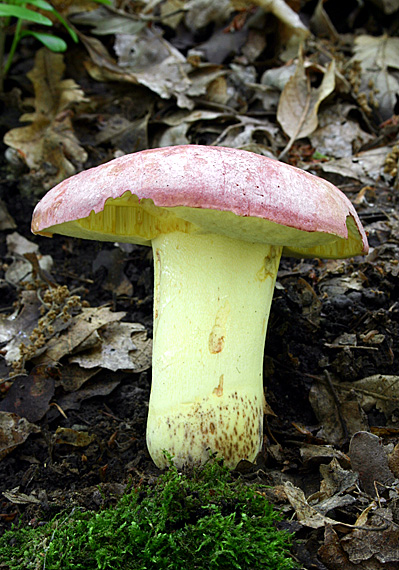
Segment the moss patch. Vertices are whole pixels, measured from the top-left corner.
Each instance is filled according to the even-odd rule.
[[[35,529],[14,529],[5,533],[0,539],[0,568],[20,570],[38,569],[59,570],[179,570],[186,568],[201,570],[248,569],[288,570],[295,567],[288,553],[290,536],[275,527],[278,516],[261,494],[233,479],[227,470],[217,463],[211,462],[189,476],[181,473],[173,466],[153,486],[133,489],[124,495],[115,507],[94,513],[77,510],[57,517],[45,525]]]

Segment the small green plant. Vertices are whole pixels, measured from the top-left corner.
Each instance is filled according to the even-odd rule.
[[[37,10],[47,13],[60,21],[74,41],[78,42],[78,36],[68,23],[50,3],[44,0],[29,0],[28,2],[21,0],[8,0],[4,2],[0,2],[0,91],[3,91],[3,84],[12,62],[18,44],[23,37],[28,36],[32,36],[53,52],[64,52],[67,48],[67,44],[63,39],[55,35],[25,28],[24,25],[31,24],[35,24],[49,27],[53,26],[53,21],[48,17]],[[12,42],[6,58],[5,53],[6,37],[9,29],[12,33]],[[92,0],[95,2],[103,4],[110,4],[110,0]]]
[[[54,570],[172,570],[190,569],[203,570],[290,570],[295,566],[288,553],[291,536],[275,527],[278,516],[262,495],[240,482],[234,481],[227,470],[216,462],[210,462],[190,476],[182,475],[174,466],[153,486],[131,490],[113,507],[95,513],[76,510],[68,516],[64,514],[42,527],[7,531],[0,539],[0,557],[7,570],[49,569]]]

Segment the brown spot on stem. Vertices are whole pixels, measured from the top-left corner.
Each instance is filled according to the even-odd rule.
[[[224,377],[223,373],[220,377],[218,386],[213,390],[213,394],[214,394],[219,397],[223,396],[223,387]]]
[[[218,309],[216,316],[215,321],[209,336],[208,347],[211,354],[216,354],[220,353],[223,349],[225,345],[226,327],[227,319],[230,312],[230,306],[227,300],[224,305]]]
[[[210,335],[209,340],[209,350],[212,354],[216,354],[221,352],[223,350],[225,343],[225,337],[222,335],[218,336],[218,332],[213,329]]]

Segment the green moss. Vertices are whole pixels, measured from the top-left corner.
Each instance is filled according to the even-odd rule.
[[[116,506],[96,513],[77,510],[68,515],[63,514],[42,527],[7,531],[0,539],[0,560],[14,570],[95,570],[203,570],[251,569],[288,570],[293,568],[293,563],[288,554],[290,535],[276,529],[275,524],[278,516],[261,494],[239,482],[233,481],[228,471],[217,463],[211,462],[188,477],[173,467],[151,487],[134,489],[122,497]]]

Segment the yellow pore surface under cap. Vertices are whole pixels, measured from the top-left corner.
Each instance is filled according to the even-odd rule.
[[[231,212],[181,206],[171,207],[156,207],[151,199],[140,199],[126,191],[120,198],[107,200],[103,209],[96,214],[93,210],[89,216],[47,228],[40,233],[50,234],[54,233],[94,240],[127,242],[150,246],[152,240],[162,234],[177,231],[189,234],[218,234],[241,240],[283,246],[285,254],[303,257],[315,257],[338,258],[359,254],[361,250],[361,238],[353,218],[349,215],[347,219],[348,239],[339,237],[334,234],[323,232],[309,232],[275,223],[263,218],[239,216]]]

